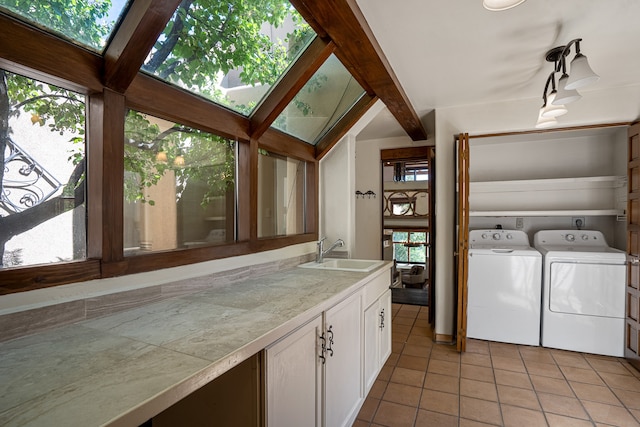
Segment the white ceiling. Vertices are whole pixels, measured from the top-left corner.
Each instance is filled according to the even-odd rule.
[[[484,9],[481,0],[356,0],[392,68],[418,115],[422,117],[433,109],[539,97],[541,105],[544,84],[554,65],[544,59],[549,49],[566,44],[573,39],[582,38],[581,51],[587,57],[592,68],[601,78],[597,83],[579,91],[584,96],[590,91],[640,84],[640,0],[528,0],[509,11],[491,12]],[[368,134],[384,137],[404,134],[386,108],[357,138],[364,138]],[[573,47],[568,59],[573,59],[575,51]]]

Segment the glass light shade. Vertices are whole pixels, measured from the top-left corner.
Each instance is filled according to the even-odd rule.
[[[564,88],[571,90],[580,88],[596,82],[599,78],[599,76],[593,72],[587,61],[587,57],[581,54],[577,54],[575,58],[571,61],[569,78]]]
[[[567,109],[562,105],[554,105],[553,103],[555,99],[556,95],[556,91],[552,91],[550,95],[547,98],[547,102],[545,106],[540,110],[540,115],[544,118],[557,117],[563,115],[567,113]]]
[[[539,129],[544,128],[548,128],[557,124],[558,123],[555,117],[551,117],[547,118],[543,117],[539,113],[539,117],[537,122],[535,126],[535,128]]]
[[[565,105],[574,102],[578,100],[582,97],[575,89],[571,90],[566,90],[566,84],[569,77],[567,74],[563,74],[558,83],[558,89],[555,98],[552,103],[555,105]]]
[[[487,10],[494,11],[501,11],[509,9],[519,5],[526,0],[483,0],[483,5]]]

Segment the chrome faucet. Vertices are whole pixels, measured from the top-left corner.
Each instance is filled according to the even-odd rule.
[[[341,239],[339,239],[332,244],[327,250],[324,250],[324,240],[326,240],[326,237],[324,237],[317,242],[317,246],[316,263],[322,263],[326,254],[330,252],[334,249],[339,246],[341,247],[344,246],[344,241]]]

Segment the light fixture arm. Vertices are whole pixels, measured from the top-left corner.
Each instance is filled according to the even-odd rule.
[[[552,87],[552,92],[556,90],[555,83],[555,79],[554,77],[555,71],[551,73],[547,79],[544,87],[543,98],[543,106],[546,106],[547,102],[547,95],[550,82]]]
[[[568,43],[567,43],[562,52],[561,57],[564,63],[564,57],[568,55],[570,52],[570,47],[574,44],[575,44],[576,52],[576,56],[580,55],[580,42],[582,41],[582,38],[572,40]]]

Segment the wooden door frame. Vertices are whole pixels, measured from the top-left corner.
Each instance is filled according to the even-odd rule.
[[[464,241],[468,241],[468,230],[464,234],[464,238],[461,244],[460,235],[462,231],[458,227],[457,236],[457,251],[454,253],[456,269],[457,301],[457,315],[456,320],[458,328],[457,329],[456,341],[458,351],[464,352],[466,348],[466,323],[467,317],[466,306],[467,278],[468,260],[465,252],[464,256],[461,256],[461,250],[467,247]],[[636,125],[639,122],[618,122],[614,123],[610,123],[537,130],[470,135],[461,132],[460,137],[466,135],[470,144],[471,139],[482,138],[525,135],[530,134],[551,134],[560,132],[613,127],[620,127]],[[464,214],[468,217],[469,211],[468,203],[463,205],[458,201],[456,208],[456,216],[460,222]],[[460,157],[458,153],[456,166],[460,169]],[[640,360],[636,365],[640,371]],[[638,336],[638,346],[640,346],[640,336]],[[627,311],[629,309],[627,300]]]
[[[435,157],[435,146],[424,145],[424,146],[383,149],[380,150],[380,165],[383,166],[384,162],[391,161],[427,161],[429,170],[428,195],[428,206],[429,204],[428,222],[429,244],[428,250],[429,260],[428,259],[429,289],[428,303],[429,309],[429,323],[434,326],[435,318],[435,285],[434,281],[435,275],[435,252],[434,248],[435,238],[435,203],[435,175],[434,171]],[[384,178],[381,173],[381,188],[384,195]],[[381,223],[384,229],[384,213],[382,212]]]
[[[631,365],[640,371],[640,211],[640,187],[638,179],[640,174],[640,121],[628,127],[627,140],[627,177],[628,181],[627,204],[627,275],[625,290],[625,330],[624,357]]]
[[[457,294],[457,322],[456,347],[459,352],[466,351],[467,296],[467,288],[468,266],[467,258],[468,248],[468,235],[469,213],[468,201],[469,193],[469,136],[467,132],[459,135],[456,146],[457,152],[457,226],[456,240],[457,248],[455,255],[457,268],[456,272]]]

